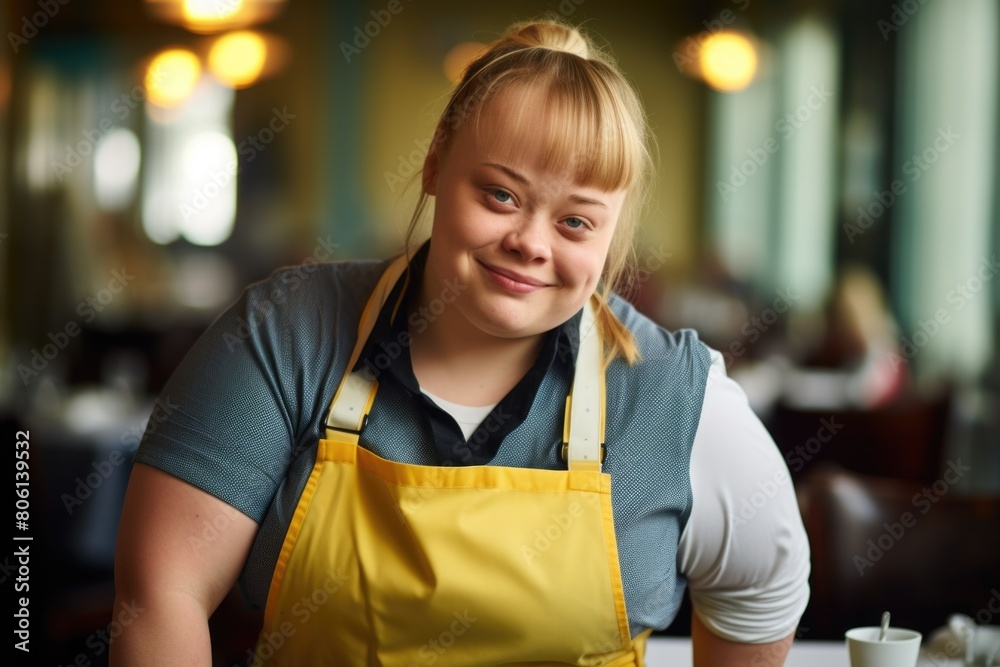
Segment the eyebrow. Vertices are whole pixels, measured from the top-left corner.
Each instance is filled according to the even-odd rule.
[[[529,185],[528,179],[518,172],[502,164],[490,162],[486,162],[482,165],[492,167],[500,170],[516,181],[524,185]],[[603,202],[576,194],[570,194],[567,198],[575,203],[595,205],[607,209],[607,206]]]
[[[571,194],[568,198],[575,203],[595,205],[607,209],[607,206],[601,201],[585,197],[575,194]]]

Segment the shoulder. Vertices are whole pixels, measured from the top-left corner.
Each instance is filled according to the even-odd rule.
[[[709,348],[701,342],[696,331],[692,329],[669,330],[663,327],[639,311],[628,301],[616,293],[612,293],[607,300],[608,306],[625,327],[629,329],[635,337],[642,351],[656,357],[676,352],[691,353],[704,357],[706,362]]]
[[[238,299],[223,311],[193,345],[164,387],[159,402],[171,406],[166,419],[149,421],[136,455],[136,460],[157,467],[208,491],[261,522],[302,441],[314,443],[319,421],[318,408],[334,390],[335,370],[347,364],[352,336],[356,336],[356,317],[377,278],[382,262],[365,260],[281,267],[264,279],[247,285]]]
[[[614,358],[605,373],[607,412],[611,415],[609,437],[631,442],[637,456],[660,461],[664,467],[654,466],[663,480],[671,476],[686,478],[691,449],[703,410],[703,404],[711,363],[710,349],[701,341],[695,331],[688,329],[672,331],[660,326],[620,296],[612,294],[607,303],[612,312],[633,336],[641,358],[631,365],[622,357]]]
[[[239,339],[256,339],[294,334],[298,329],[315,338],[317,330],[313,327],[334,327],[346,318],[356,318],[386,265],[386,260],[345,260],[336,262],[314,263],[285,266],[273,270],[269,276],[246,286],[237,302],[230,308],[229,316],[237,320],[241,332]]]
[[[608,299],[608,306],[615,315],[632,334],[641,355],[641,361],[630,369],[621,359],[619,365],[633,374],[663,373],[668,372],[678,379],[682,378],[697,386],[699,390],[703,389],[712,362],[711,349],[701,341],[696,331],[692,329],[668,330],[637,310],[632,304],[618,294],[612,293]]]
[[[330,303],[337,303],[336,297],[348,295],[367,295],[374,286],[387,264],[386,260],[364,259],[282,266],[276,269],[266,278],[250,284],[244,290],[246,296],[256,304],[269,304],[276,307],[287,303],[291,307],[320,304],[325,300]]]

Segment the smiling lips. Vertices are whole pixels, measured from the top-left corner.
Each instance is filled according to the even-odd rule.
[[[536,291],[548,285],[547,284],[534,278],[528,277],[506,269],[501,269],[480,263],[488,276],[492,281],[507,290],[518,293],[528,293]]]

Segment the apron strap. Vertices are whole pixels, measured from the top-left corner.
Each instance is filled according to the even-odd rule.
[[[580,325],[580,341],[572,388],[566,402],[562,454],[570,470],[601,471],[601,464],[604,458],[605,398],[605,375],[603,371],[601,341],[596,321],[595,298],[591,296],[583,310]]]
[[[365,377],[361,370],[348,375],[342,383],[334,400],[331,405],[326,426],[328,430],[333,429],[350,433],[359,434],[366,424],[377,391],[378,381]]]
[[[327,437],[331,437],[330,430],[345,432],[356,435],[363,429],[377,390],[378,382],[364,369],[346,375],[340,384],[331,402],[326,423]],[[359,322],[356,343],[346,368],[350,370],[356,365],[366,342],[377,320],[382,307],[399,278],[406,270],[408,259],[404,253],[391,263],[380,278],[367,302]],[[405,284],[394,308],[399,308],[406,290]]]
[[[591,297],[583,309],[580,325],[579,348],[571,393],[567,396],[564,420],[562,455],[570,470],[600,471],[604,453],[605,405],[605,376],[602,363],[602,346],[596,321],[595,298]],[[331,402],[326,423],[327,438],[333,437],[332,431],[337,431],[339,439],[348,438],[355,442],[366,423],[378,388],[378,383],[366,369],[347,374],[340,384]],[[406,266],[407,257],[401,256],[387,268],[369,298],[359,323],[358,337],[347,368],[354,368],[384,303]]]

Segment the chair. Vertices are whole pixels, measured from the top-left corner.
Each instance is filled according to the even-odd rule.
[[[820,461],[832,461],[861,474],[890,476],[929,484],[938,478],[943,457],[946,430],[950,409],[950,391],[934,398],[909,397],[894,404],[873,410],[816,410],[793,407],[783,403],[777,406],[766,423],[780,450],[784,453],[793,477],[797,481]]]
[[[1000,616],[988,610],[992,598],[1000,586],[1000,497],[958,497],[951,487],[963,471],[952,462],[932,484],[856,474],[829,462],[815,466],[797,485],[803,518],[812,549],[811,600],[802,624],[811,628],[810,638],[840,639],[849,627],[878,624],[882,611],[891,611],[893,625],[912,628],[926,634],[945,624],[950,613],[964,613],[984,623],[1000,621]]]

